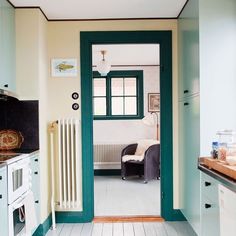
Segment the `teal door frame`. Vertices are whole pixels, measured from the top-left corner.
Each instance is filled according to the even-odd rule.
[[[94,180],[93,157],[93,125],[92,102],[92,45],[97,44],[160,44],[160,61],[161,65],[160,76],[160,82],[161,110],[160,114],[161,124],[161,134],[160,136],[161,148],[161,216],[166,220],[184,220],[183,216],[179,210],[173,209],[173,156],[172,107],[172,31],[114,31],[104,32],[100,31],[98,32],[80,32],[80,48],[81,70],[81,119],[82,141],[82,172],[83,206],[83,211],[79,214],[74,213],[73,216],[77,218],[76,222],[81,222],[92,221],[94,217]]]

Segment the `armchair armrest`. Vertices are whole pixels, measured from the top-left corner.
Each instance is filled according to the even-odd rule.
[[[123,149],[121,153],[121,157],[125,155],[134,155],[137,147],[137,144],[131,144],[129,145]]]
[[[146,150],[144,157],[144,162],[150,161],[153,162],[159,163],[160,159],[160,144],[155,144],[151,146]]]

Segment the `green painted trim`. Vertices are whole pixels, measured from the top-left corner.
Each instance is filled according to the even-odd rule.
[[[161,200],[161,216],[167,220],[173,220],[179,217],[180,212],[173,209],[173,145],[172,141],[173,137],[172,128],[173,127],[172,120],[172,52],[172,31],[114,31],[106,32],[101,31],[97,32],[80,32],[81,72],[81,112],[82,144],[83,196],[83,217],[89,221],[93,220],[94,212],[94,185],[93,162],[93,127],[92,104],[92,44],[131,44],[160,44],[160,60],[161,64],[160,79],[161,109],[161,117],[160,117],[162,125],[161,134],[161,191],[164,197]]]
[[[93,71],[93,78],[96,79],[102,78],[106,78],[106,96],[99,96],[100,97],[106,97],[107,113],[109,115],[101,116],[94,116],[94,120],[123,120],[138,119],[142,119],[144,116],[143,111],[144,113],[144,108],[143,87],[143,70],[122,70],[118,71],[110,71],[107,76],[101,76],[98,71]],[[137,115],[110,115],[112,114],[111,107],[111,97],[112,99],[111,92],[111,79],[115,77],[124,77],[126,78],[131,77],[135,77],[137,80],[137,96],[130,96],[131,97],[136,97],[137,99]],[[129,97],[129,96],[116,96],[118,97]],[[97,97],[97,96],[93,96],[93,97]]]
[[[46,235],[46,234],[50,228],[52,224],[52,215],[50,214],[47,218],[43,223],[42,225],[41,223],[33,234],[33,236],[42,236]]]
[[[56,212],[56,222],[59,223],[83,223],[92,221],[93,220],[87,217],[89,216],[83,213],[85,212]]]
[[[97,169],[95,170],[94,171],[94,176],[121,176],[121,169]]]

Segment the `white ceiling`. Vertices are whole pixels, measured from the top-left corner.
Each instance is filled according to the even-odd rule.
[[[93,45],[92,49],[92,53],[93,65],[97,65],[98,62],[102,60],[102,57],[101,50],[106,50],[105,60],[109,61],[111,65],[159,65],[159,45],[157,44],[115,44],[113,45]]]
[[[131,18],[170,18],[177,17],[187,0],[85,0],[87,1],[81,0],[10,0],[11,3],[16,7],[37,6],[41,8],[46,15],[48,19],[88,19]]]

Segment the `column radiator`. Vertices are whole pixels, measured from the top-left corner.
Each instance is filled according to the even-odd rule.
[[[95,144],[94,147],[94,168],[97,169],[120,169],[121,156],[121,152],[123,148],[127,146],[127,144]]]
[[[57,204],[56,209],[60,211],[73,211],[82,210],[82,170],[80,142],[80,120],[71,118],[73,119],[60,119],[58,120],[56,140],[55,141],[57,145],[55,145],[57,148],[55,157],[57,157],[55,170],[56,176],[56,200]]]

